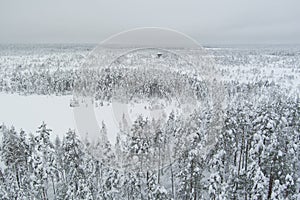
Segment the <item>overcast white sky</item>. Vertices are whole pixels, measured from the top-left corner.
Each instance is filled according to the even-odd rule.
[[[300,0],[294,0],[188,0],[184,1],[170,0],[108,0],[104,1],[100,0],[0,0],[0,43],[96,43],[100,42],[111,35],[129,29],[140,27],[165,27],[177,30],[187,34],[194,38],[202,44],[284,44],[288,43],[291,44],[300,43]]]

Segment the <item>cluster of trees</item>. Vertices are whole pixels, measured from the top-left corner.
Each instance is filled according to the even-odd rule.
[[[185,91],[191,85],[195,85],[196,89],[203,85],[203,81],[193,79],[188,76],[184,76],[178,72],[173,72],[169,71],[167,74],[169,78],[161,76],[162,71],[153,69],[145,71],[138,69],[121,69],[100,68],[99,70],[95,69],[86,69],[82,70],[68,69],[64,69],[50,70],[46,69],[18,71],[14,71],[8,75],[0,75],[0,91],[15,93],[26,94],[59,95],[72,94],[74,90],[81,95],[86,95],[95,94],[97,99],[110,100],[114,94],[121,92],[129,99],[132,98],[132,95],[145,97],[157,95],[162,96],[168,96],[172,93],[173,97],[177,91],[171,91],[173,87]],[[199,96],[201,92],[198,90]]]
[[[198,76],[192,75],[170,70],[164,73],[159,69],[146,69],[148,70],[121,68],[123,69],[107,68],[96,69],[72,70],[67,69],[47,70],[43,69],[31,71],[15,71],[8,75],[0,75],[0,91],[12,93],[18,93],[24,95],[36,94],[47,95],[66,95],[75,94],[84,96],[89,95],[95,97],[95,100],[104,101],[110,101],[114,98],[124,101],[131,101],[135,99],[147,99],[155,97],[167,99],[179,98],[183,97],[190,96],[198,100],[203,100],[208,94],[210,89],[207,85],[207,81]],[[268,88],[275,86],[274,82],[262,81],[243,83],[236,81],[219,81],[219,83],[226,92],[230,95],[235,95],[235,93],[250,92],[254,93],[263,90],[268,90]]]
[[[215,132],[216,144],[208,150],[206,144],[211,131],[213,110],[208,108],[194,111],[187,119],[176,115],[172,112],[166,121],[150,120],[141,116],[134,121],[133,125],[129,127],[125,119],[123,123],[115,145],[111,145],[107,137],[107,131],[103,123],[98,140],[92,142],[88,140],[80,140],[74,131],[69,130],[62,139],[50,140],[51,130],[43,123],[34,135],[1,126],[2,141],[1,148],[1,159],[3,164],[0,174],[0,199],[159,199],[299,199],[300,157],[299,150],[300,134],[300,104],[299,99],[284,97],[280,95],[274,95],[271,99],[267,98],[255,103],[238,98],[231,103],[224,115],[222,127]]]
[[[63,70],[59,69],[52,71],[45,69],[41,69],[37,70],[17,70],[8,75],[2,74],[0,80],[0,91],[11,93],[18,93],[24,95],[36,94],[45,95],[51,95],[49,94],[60,95],[71,94],[73,89],[75,74],[72,70]]]

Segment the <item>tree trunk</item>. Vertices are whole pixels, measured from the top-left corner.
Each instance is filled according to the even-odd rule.
[[[16,165],[14,165],[15,171],[17,182],[18,187],[20,188],[20,183],[19,172],[17,171],[19,171]]]
[[[160,147],[159,145],[159,156],[158,160],[159,158],[158,163],[158,185],[160,182],[160,172],[161,168],[160,170],[161,166],[160,168],[161,163],[160,165],[160,158],[161,160],[160,155],[161,157],[160,153],[161,154],[160,150],[161,152]]]
[[[52,184],[54,194],[55,200],[56,198],[56,193],[54,181],[53,176],[51,176]]]
[[[269,183],[268,192],[268,197],[266,198],[271,199],[272,192],[273,182],[273,174],[272,170],[273,166],[271,166],[270,173]]]
[[[172,167],[172,163],[170,166],[171,174],[171,178],[172,192],[173,199],[175,199],[175,194],[174,181],[174,175]]]

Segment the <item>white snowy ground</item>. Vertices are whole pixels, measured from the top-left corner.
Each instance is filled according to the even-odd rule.
[[[18,130],[22,129],[27,132],[35,133],[38,128],[44,120],[48,127],[52,129],[53,133],[51,136],[53,140],[57,135],[61,137],[67,132],[69,128],[76,130],[77,129],[76,124],[74,119],[74,115],[73,108],[69,106],[72,96],[46,96],[38,95],[22,96],[15,94],[10,94],[0,93],[0,108],[1,112],[0,119],[0,123],[4,123],[5,125],[9,127],[13,125],[17,131]],[[96,110],[97,114],[96,113],[97,118],[100,123],[104,121],[111,134],[115,135],[118,130],[113,118],[111,110],[111,106],[103,106],[102,108]]]
[[[59,134],[67,132],[69,128],[75,128],[75,123],[73,117],[73,110],[68,106],[69,102],[70,96],[38,96],[40,95],[21,96],[16,94],[12,94],[0,93],[0,108],[1,112],[0,119],[0,123],[4,123],[5,125],[9,127],[13,125],[17,131],[21,129],[21,128],[25,131],[35,133],[38,128],[44,120],[48,127],[52,129],[55,134]]]
[[[38,128],[42,123],[44,121],[50,129],[52,129],[53,133],[50,138],[55,139],[56,136],[62,137],[70,128],[78,131],[78,127],[76,124],[74,116],[74,109],[82,109],[82,115],[90,108],[84,106],[75,108],[70,107],[70,99],[72,99],[72,95],[66,96],[53,96],[37,95],[23,96],[16,94],[12,94],[0,93],[0,124],[4,123],[8,127],[14,126],[18,132],[21,128],[28,133],[35,133]],[[145,117],[152,118],[162,117],[166,118],[171,111],[175,109],[176,110],[174,105],[169,105],[163,108],[150,109],[146,103],[143,103],[127,105],[118,103],[114,104],[114,108],[111,104],[104,103],[103,106],[93,107],[97,121],[100,126],[102,121],[104,122],[107,128],[108,138],[114,145],[119,128],[120,121],[122,120],[123,113],[126,115],[129,124],[141,114]],[[90,131],[89,130],[81,128],[82,132],[81,136],[86,137],[85,133]],[[89,139],[94,139],[96,135],[88,135]],[[160,102],[155,104],[160,106]],[[90,123],[88,119],[86,123]]]

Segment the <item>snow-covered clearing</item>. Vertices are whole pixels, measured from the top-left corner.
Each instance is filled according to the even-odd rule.
[[[9,127],[14,126],[16,130],[22,129],[27,132],[35,133],[37,129],[43,122],[47,123],[48,127],[52,129],[53,133],[50,137],[54,140],[57,134],[60,138],[70,129],[78,130],[74,117],[74,109],[79,109],[83,115],[91,109],[94,111],[96,119],[99,125],[104,122],[108,131],[108,139],[114,144],[119,129],[119,125],[122,119],[123,114],[125,114],[127,119],[131,120],[129,124],[136,119],[139,115],[143,115],[143,117],[154,118],[156,119],[161,118],[165,119],[172,110],[176,110],[173,104],[167,106],[161,107],[161,102],[157,103],[151,107],[151,105],[146,103],[134,103],[127,104],[114,102],[114,104],[105,103],[102,105],[92,105],[87,106],[83,105],[79,107],[70,107],[70,99],[72,99],[72,95],[61,96],[35,95],[26,96],[15,94],[0,93],[0,107],[1,113],[0,118],[0,122]],[[89,132],[88,126],[89,120],[86,120],[87,126],[81,128],[81,136],[84,137],[86,136],[93,140],[97,134],[96,135]],[[86,135],[85,136],[85,132],[90,134]]]

